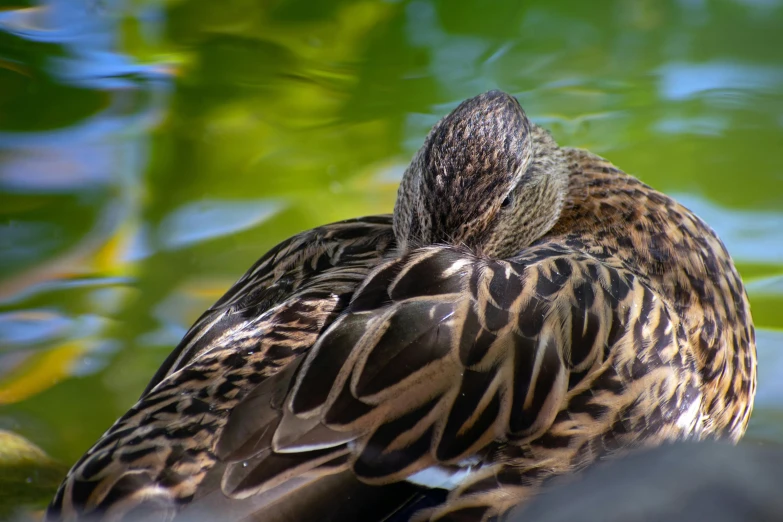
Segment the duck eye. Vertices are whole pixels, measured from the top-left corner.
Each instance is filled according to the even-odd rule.
[[[508,194],[501,204],[501,208],[508,208],[513,203],[513,199],[512,194]]]

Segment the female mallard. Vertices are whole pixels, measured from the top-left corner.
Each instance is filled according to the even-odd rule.
[[[155,376],[141,398],[73,467],[48,511],[49,518],[70,520],[86,515],[216,519],[307,520],[380,520],[390,515],[427,520],[487,520],[527,497],[547,478],[583,467],[598,458],[629,448],[678,439],[726,438],[736,442],[745,432],[757,383],[754,332],[744,287],[726,249],[713,231],[689,210],[587,151],[559,148],[547,132],[529,121],[513,97],[495,90],[467,100],[435,126],[403,177],[393,214],[336,223],[301,233],[269,251],[194,325]],[[443,502],[423,510],[417,496],[427,486],[451,491]]]

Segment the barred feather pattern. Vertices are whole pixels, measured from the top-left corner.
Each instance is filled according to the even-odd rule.
[[[347,303],[353,291],[394,242],[390,216],[379,216],[338,223],[308,231],[283,242],[264,256],[211,308],[194,324],[140,399],[72,468],[48,510],[47,518],[73,520],[93,515],[115,520],[125,516],[143,520],[148,511],[163,519],[173,516],[181,505],[191,500],[208,471],[216,464],[215,447],[230,412],[254,386],[280,371],[315,341],[321,331]]]
[[[589,152],[565,149],[571,164],[569,194],[561,218],[549,233],[510,259],[497,260],[457,246],[429,246],[395,256],[389,218],[373,218],[316,229],[279,246],[265,257],[196,323],[143,398],[76,464],[50,507],[50,517],[70,519],[92,512],[118,518],[143,505],[172,513],[219,490],[226,499],[263,499],[257,512],[271,514],[281,503],[294,502],[300,488],[329,476],[347,473],[377,487],[416,477],[429,470],[461,473],[444,505],[417,513],[417,520],[491,520],[531,495],[550,477],[583,468],[600,457],[673,440],[713,437],[737,441],[746,430],[756,384],[755,340],[747,297],[730,257],[713,231],[688,210]]]

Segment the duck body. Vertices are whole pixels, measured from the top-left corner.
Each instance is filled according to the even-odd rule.
[[[191,328],[138,401],[73,467],[48,510],[48,518],[70,520],[92,515],[115,519],[139,517],[254,520],[387,520],[395,511],[398,520],[488,520],[531,496],[548,478],[584,468],[597,459],[668,441],[713,438],[738,441],[746,430],[756,385],[755,339],[748,301],[740,278],[722,242],[706,224],[684,207],[589,152],[552,146],[545,131],[517,118],[511,97],[494,91],[477,98],[483,122],[502,122],[491,130],[506,136],[506,125],[519,126],[533,144],[510,159],[486,144],[509,144],[491,135],[466,164],[451,142],[468,138],[454,130],[470,118],[459,108],[435,129],[413,164],[435,174],[432,181],[405,174],[394,216],[376,216],[327,225],[297,235],[269,251]],[[411,200],[450,190],[486,190],[497,202],[476,210],[475,222],[469,208],[425,212]],[[510,173],[507,190],[481,176],[484,187],[457,177],[453,189],[447,169],[472,172],[496,158]],[[432,487],[449,491],[444,501],[420,510],[422,492]],[[565,174],[562,188],[551,189],[547,173],[552,159]],[[514,244],[506,231],[537,230]],[[550,195],[552,215],[537,210]]]

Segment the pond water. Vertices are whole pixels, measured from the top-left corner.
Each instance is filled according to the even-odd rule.
[[[0,0],[0,434],[0,518],[17,506],[41,508],[64,472],[133,402],[192,321],[268,248],[302,229],[352,216],[391,212],[400,174],[432,124],[461,100],[495,87],[515,94],[533,120],[549,128],[561,144],[589,148],[655,187],[675,196],[709,222],[724,239],[747,284],[758,334],[759,387],[748,439],[783,442],[783,116],[783,2],[776,0],[623,0],[600,2],[533,0],[464,1],[152,0]]]

